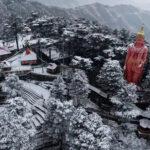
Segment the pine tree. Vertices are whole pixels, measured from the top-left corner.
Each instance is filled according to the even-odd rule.
[[[0,132],[1,132],[0,137],[0,149],[19,150],[33,150],[35,147],[35,141],[33,140],[34,132],[36,132],[32,128],[31,124],[29,119],[31,115],[27,109],[26,111],[26,107],[23,102],[23,99],[20,98],[10,99],[11,104],[9,107],[2,109],[1,110],[0,121],[1,119]]]
[[[12,97],[10,98],[18,96],[21,94],[20,91],[21,86],[22,86],[20,82],[19,81],[18,75],[17,77],[15,74],[11,74],[7,76],[4,83],[2,85],[2,89],[3,91],[8,93],[8,97]]]
[[[136,85],[131,83],[132,84],[126,84],[121,88],[118,90],[116,95],[111,98],[112,103],[116,104],[118,109],[116,113],[121,116],[130,117],[137,117],[135,116],[139,115],[140,111],[135,105],[136,102],[137,104],[137,99],[138,97],[136,91],[137,93],[137,89]]]
[[[61,101],[66,100],[67,91],[67,87],[65,81],[64,81],[62,76],[59,76],[53,83],[53,87],[51,91],[52,98],[53,97],[57,98],[55,99],[60,99]]]
[[[65,137],[65,133],[67,129],[67,126],[69,121],[70,115],[72,115],[74,108],[72,102],[73,101],[60,101],[59,99],[51,98],[47,103],[48,114],[47,115],[46,120],[43,126],[44,133],[45,133],[51,138],[53,143],[55,144],[57,143],[58,145],[60,142],[62,146],[64,142],[63,141]]]
[[[89,114],[83,108],[79,108],[77,109],[76,109],[72,116],[70,120],[68,133],[66,136],[66,141],[68,146],[68,150],[79,150],[77,149],[86,150],[109,150],[110,148],[110,142],[111,138],[110,133],[111,132],[109,127],[108,126],[103,124],[102,121],[101,117],[99,116],[95,113]]]
[[[129,31],[125,30],[127,29],[124,29],[120,30],[119,36],[120,40],[121,40],[125,43],[127,43],[127,42],[129,39]]]
[[[88,79],[86,75],[83,71],[79,70],[77,71],[76,69],[76,71],[73,76],[73,77],[69,86],[69,93],[71,97],[74,101],[74,105],[77,106],[81,105],[85,105],[88,98],[89,91],[88,86]]]
[[[103,66],[100,71],[99,75],[97,77],[97,82],[98,84],[101,88],[102,89],[107,92],[111,94],[111,96],[115,92],[120,88],[121,88],[125,81],[124,82],[123,76],[122,69],[119,63],[119,61],[115,60],[107,60],[107,61]]]

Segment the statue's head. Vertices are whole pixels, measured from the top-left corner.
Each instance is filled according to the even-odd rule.
[[[137,33],[136,37],[135,46],[139,48],[144,46],[144,26],[142,26],[140,31]]]

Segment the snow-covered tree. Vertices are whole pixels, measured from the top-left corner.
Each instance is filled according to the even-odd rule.
[[[99,116],[95,113],[89,114],[83,108],[80,108],[76,109],[72,116],[70,120],[68,132],[66,136],[66,139],[68,147],[69,150],[109,150],[110,148],[110,142],[111,138],[110,133],[111,132],[109,127],[108,126],[103,124],[102,121],[101,117]]]
[[[3,91],[8,93],[8,97],[12,97],[10,98],[15,97],[19,95],[20,95],[21,82],[20,84],[18,76],[15,75],[15,74],[11,74],[7,76],[4,82],[3,84],[2,82],[2,89]]]
[[[129,39],[129,31],[125,30],[127,29],[123,29],[121,30],[120,30],[119,35],[120,41],[121,39],[124,43],[128,43],[127,42]]]
[[[87,70],[92,68],[93,61],[92,60],[88,58],[84,58],[79,56],[75,56],[72,60],[71,65],[75,67],[81,68],[82,69],[86,69]]]
[[[121,88],[118,90],[116,95],[111,98],[111,102],[117,105],[117,107],[119,110],[120,111],[116,112],[122,116],[133,117],[137,117],[135,116],[139,115],[140,111],[135,105],[136,102],[137,104],[137,100],[138,96],[136,92],[137,92],[137,86],[135,84],[131,83],[132,84],[126,84]]]
[[[71,97],[74,101],[74,105],[76,106],[80,105],[84,105],[86,102],[88,98],[89,91],[88,86],[88,79],[86,75],[83,71],[79,70],[75,70],[77,71],[73,74],[73,77],[69,86],[69,93]]]
[[[51,92],[51,96],[57,98],[55,99],[60,99],[61,101],[65,100],[65,98],[67,94],[67,87],[65,81],[64,81],[62,76],[60,76],[53,82],[53,86]]]
[[[139,138],[136,133],[137,129],[137,126],[132,124],[127,123],[125,124],[118,125],[117,123],[115,126],[113,122],[111,122],[111,132],[112,136],[111,145],[111,150],[145,150],[149,149],[149,145],[150,146],[148,141],[142,138]]]
[[[108,92],[109,94],[109,91],[112,95],[113,93],[113,92],[119,89],[125,81],[124,82],[123,76],[122,69],[119,63],[119,61],[115,60],[107,60],[107,61],[103,66],[100,71],[99,75],[97,76],[97,80],[98,84],[103,90]]]
[[[118,90],[117,95],[112,97],[111,100],[113,103],[120,105],[122,105],[130,103],[131,105],[131,103],[135,103],[137,102],[137,98],[138,98],[136,91],[137,93],[137,86],[135,84],[131,83],[129,84],[125,84],[125,86],[122,86],[122,88]]]
[[[67,125],[70,117],[69,117],[73,112],[74,108],[72,102],[73,101],[61,101],[60,99],[50,98],[49,102],[48,100],[46,105],[47,107],[48,113],[46,119],[46,121],[43,126],[44,131],[52,140],[54,144],[61,142],[62,144],[64,136]]]
[[[26,107],[24,104],[22,99],[20,98],[10,99],[11,104],[9,107],[2,109],[1,110],[0,121],[1,119],[0,128],[0,133],[1,131],[0,138],[0,149],[19,150],[33,150],[35,146],[35,142],[33,139],[34,134],[35,132],[32,128],[29,118],[30,118],[30,113],[27,111],[25,111]]]

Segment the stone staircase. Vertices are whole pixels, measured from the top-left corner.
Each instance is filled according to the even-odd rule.
[[[34,114],[32,119],[32,123],[33,127],[37,130],[36,136],[35,137],[37,145],[36,144],[35,150],[59,150],[60,148],[59,142],[54,144],[51,138],[43,132],[42,124],[44,124],[47,112],[47,110],[43,105],[42,107],[39,103],[38,105],[38,101],[42,99],[42,97],[40,95],[36,93],[32,90],[24,87],[23,86],[21,90],[22,96],[33,108],[33,114]]]
[[[60,146],[59,147],[59,143],[53,143],[52,139],[45,134],[41,128],[36,135],[37,142],[37,146],[36,146],[35,150],[59,150]]]
[[[32,90],[24,87],[23,86],[21,90],[22,96],[22,97],[30,103],[33,107],[33,111],[34,115],[32,119],[32,123],[34,128],[38,129],[41,128],[41,127],[45,120],[46,116],[47,110],[44,106],[40,106],[37,102],[43,98]]]

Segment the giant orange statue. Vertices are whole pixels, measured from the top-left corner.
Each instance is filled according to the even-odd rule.
[[[136,84],[137,84],[142,74],[143,69],[147,56],[147,51],[148,51],[146,46],[144,44],[144,26],[142,26],[141,31],[137,33],[136,40],[133,44],[129,45],[126,57],[124,69],[124,75],[128,83],[132,82]]]

